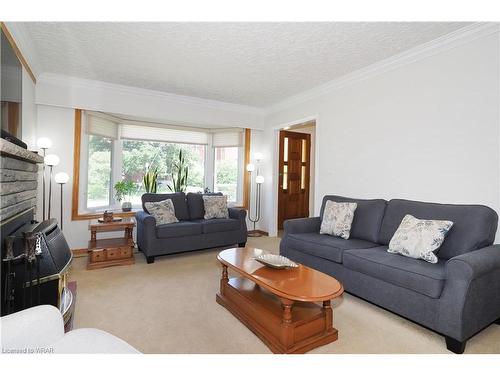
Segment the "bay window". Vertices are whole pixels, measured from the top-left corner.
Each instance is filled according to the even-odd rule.
[[[202,192],[206,190],[223,193],[228,196],[228,202],[233,205],[241,205],[243,201],[244,142],[243,137],[243,129],[234,128],[228,129],[209,129],[175,126],[132,121],[105,114],[92,112],[84,112],[81,128],[80,174],[78,213],[83,215],[101,212],[107,209],[120,209],[120,203],[116,200],[114,188],[116,182],[124,180],[133,182],[136,188],[127,199],[132,202],[133,207],[137,209],[141,206],[141,196],[146,192],[143,182],[143,176],[149,170],[158,170],[158,194],[171,192],[173,168],[181,149],[185,157],[189,170],[186,192]]]

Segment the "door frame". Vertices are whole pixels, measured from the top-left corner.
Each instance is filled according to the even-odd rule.
[[[318,137],[320,126],[320,116],[317,114],[313,114],[308,116],[284,123],[277,124],[271,126],[273,142],[273,162],[272,177],[276,176],[273,182],[273,187],[271,190],[271,207],[266,209],[271,219],[268,225],[268,231],[270,236],[277,236],[278,232],[278,197],[279,179],[277,178],[279,173],[279,134],[280,130],[288,130],[284,128],[289,128],[306,122],[315,121],[315,141],[314,158],[315,162],[314,169],[314,192],[312,205],[310,205],[310,215],[315,216],[319,214],[319,209],[318,202],[322,201],[319,195],[318,183],[319,181],[319,172],[318,174],[320,163],[319,156],[320,146]]]

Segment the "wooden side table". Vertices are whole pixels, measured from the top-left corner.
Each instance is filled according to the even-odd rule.
[[[87,269],[91,270],[101,268],[119,265],[130,265],[136,263],[133,254],[134,243],[132,235],[133,229],[136,223],[134,218],[124,218],[120,221],[105,223],[101,223],[96,220],[89,222],[89,229],[91,233],[91,238],[88,244],[89,255]],[[97,239],[97,232],[110,232],[113,231],[124,231],[124,236],[119,238]]]

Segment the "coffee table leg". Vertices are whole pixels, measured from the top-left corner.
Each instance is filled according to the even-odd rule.
[[[280,337],[280,341],[283,346],[287,349],[293,346],[293,338],[294,340],[292,325],[291,327],[292,319],[292,309],[294,301],[282,298],[281,297],[282,309],[282,319]]]
[[[282,322],[288,324],[292,322],[292,313],[293,301],[286,299],[281,299],[283,311],[282,318]]]
[[[330,330],[333,326],[333,311],[331,307],[331,301],[329,300],[325,301],[323,301],[323,309],[325,313],[325,326],[326,330]]]
[[[228,276],[228,268],[226,265],[222,264],[222,272],[220,282],[220,294],[223,295],[224,295],[224,290],[225,286],[228,282],[229,281]]]

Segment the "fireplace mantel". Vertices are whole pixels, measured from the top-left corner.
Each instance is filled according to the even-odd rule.
[[[36,153],[25,149],[21,147],[2,138],[0,138],[0,153],[3,158],[4,156],[22,160],[34,164],[43,163],[43,157]]]

